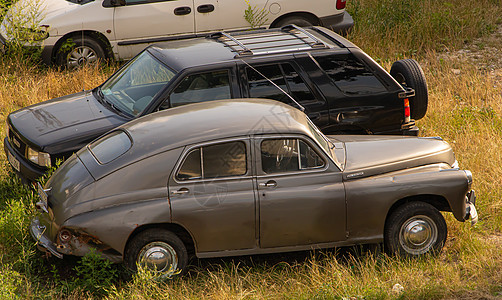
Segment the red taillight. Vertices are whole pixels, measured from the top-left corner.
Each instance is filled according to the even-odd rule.
[[[341,10],[345,8],[346,6],[346,0],[337,0],[336,5],[336,9]]]
[[[404,100],[404,111],[405,123],[406,123],[411,121],[411,114],[409,100],[410,99],[406,98]]]

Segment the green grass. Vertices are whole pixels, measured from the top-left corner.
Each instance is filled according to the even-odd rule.
[[[448,54],[494,31],[499,23],[502,10],[499,1],[482,0],[473,2],[428,0],[424,1],[384,0],[348,0],[348,9],[355,18],[356,26],[348,37],[388,69],[394,60],[406,57],[419,59],[429,83],[430,103],[427,116],[418,123],[424,135],[441,136],[453,146],[461,167],[473,171],[474,187],[477,191],[480,222],[474,229],[467,223],[457,222],[449,213],[445,214],[449,231],[448,240],[441,255],[411,261],[384,256],[354,255],[354,251],[345,249],[225,259],[196,260],[185,278],[164,282],[155,281],[147,271],[131,277],[120,265],[108,265],[96,257],[59,259],[42,257],[28,233],[28,224],[35,213],[33,192],[24,188],[15,177],[10,174],[4,152],[0,151],[0,290],[0,299],[81,299],[94,298],[117,299],[426,299],[472,299],[502,297],[502,98],[499,79],[483,69]],[[53,70],[24,60],[15,53],[0,58],[0,126],[2,130],[8,113],[21,107],[96,86],[107,78],[116,67],[88,68],[73,72]],[[502,47],[502,42],[490,40],[490,47]],[[403,287],[402,293],[392,290],[397,283]],[[460,74],[453,74],[452,69],[460,70]]]

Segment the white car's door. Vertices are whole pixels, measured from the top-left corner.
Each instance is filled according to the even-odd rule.
[[[232,0],[228,1],[216,0],[194,0],[195,21],[196,31],[198,33],[213,31],[230,30],[235,29],[250,28],[250,24],[245,20],[244,15],[247,5],[244,0]],[[266,1],[259,0],[251,1],[251,3],[259,5],[260,9],[264,7]]]
[[[114,16],[114,29],[120,58],[125,59],[132,57],[144,48],[150,43],[159,42],[168,39],[174,35],[187,35],[194,34],[195,29],[193,0],[126,0],[126,5],[115,7]]]

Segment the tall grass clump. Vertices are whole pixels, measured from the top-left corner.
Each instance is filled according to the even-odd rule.
[[[348,37],[371,55],[384,59],[394,59],[398,57],[409,57],[423,54],[430,50],[439,51],[457,49],[461,48],[463,44],[483,34],[492,32],[502,20],[502,7],[498,1],[486,0],[476,1],[475,5],[470,1],[452,0],[447,1],[435,0],[352,0],[347,2],[347,9],[355,19],[355,27]]]

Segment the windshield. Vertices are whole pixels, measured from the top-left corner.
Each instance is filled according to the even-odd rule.
[[[101,97],[111,106],[115,109],[128,115],[135,116],[139,115],[175,75],[173,71],[153,57],[148,51],[145,51],[132,60],[123,68],[116,73],[101,86]]]
[[[312,123],[310,119],[308,119],[308,122],[309,128],[313,136],[317,142],[333,160],[335,163],[339,164],[333,149],[334,149],[334,145],[325,135],[321,133],[317,127]]]

